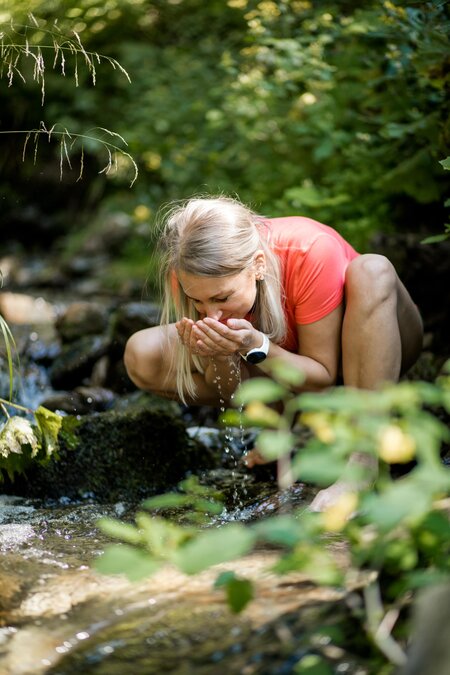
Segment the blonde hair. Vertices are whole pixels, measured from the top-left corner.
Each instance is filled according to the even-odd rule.
[[[160,242],[162,266],[163,300],[161,324],[166,326],[172,321],[187,317],[196,321],[200,317],[192,301],[185,295],[176,275],[179,270],[198,276],[217,277],[236,275],[254,264],[255,252],[263,249],[266,260],[266,269],[263,281],[258,281],[256,300],[253,310],[254,325],[276,343],[281,342],[286,334],[286,320],[284,312],[279,259],[271,248],[268,228],[263,219],[237,200],[229,197],[195,197],[172,207],[165,217]],[[195,387],[191,371],[192,361],[199,372],[204,372],[200,360],[190,354],[182,345],[178,345],[174,358],[177,378],[177,388],[180,399],[185,402],[187,396],[195,399]]]

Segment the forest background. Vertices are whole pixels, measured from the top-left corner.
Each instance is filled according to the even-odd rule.
[[[415,234],[417,240],[444,232],[447,218],[449,123],[450,50],[448,5],[440,0],[421,2],[262,0],[96,0],[0,0],[0,17],[3,55],[0,88],[0,188],[2,251],[27,254],[52,249],[62,261],[71,258],[96,231],[108,240],[108,224],[119,221],[128,234],[117,242],[112,263],[102,270],[102,284],[116,292],[131,287],[142,290],[146,278],[153,289],[158,277],[149,264],[157,213],[162,204],[203,192],[237,195],[259,212],[269,215],[304,214],[334,226],[361,251],[369,250],[380,233]],[[107,148],[94,137],[118,145],[128,153],[109,157]],[[130,77],[119,68],[103,57],[117,60]],[[96,72],[85,64],[88,53]]]

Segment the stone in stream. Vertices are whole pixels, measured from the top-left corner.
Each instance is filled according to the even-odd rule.
[[[179,404],[166,401],[156,396],[146,395],[146,404],[123,411],[109,411],[78,418],[71,415],[64,417],[59,438],[59,460],[53,460],[45,467],[35,464],[27,470],[26,476],[19,476],[13,484],[7,481],[1,486],[3,492],[22,496],[57,499],[63,497],[74,499],[91,497],[101,502],[112,502],[120,500],[137,501],[146,496],[167,490],[174,486],[190,472],[213,467],[218,462],[213,451],[189,436],[181,417]]]

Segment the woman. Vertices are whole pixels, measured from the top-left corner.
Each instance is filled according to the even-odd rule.
[[[304,217],[263,218],[233,198],[193,198],[175,209],[166,218],[163,236],[165,287],[162,325],[133,334],[126,347],[125,364],[130,378],[140,388],[193,404],[218,405],[221,399],[230,400],[239,380],[264,374],[270,359],[280,358],[306,375],[300,390],[319,391],[335,385],[339,374],[346,386],[373,389],[385,381],[396,381],[417,359],[421,349],[423,329],[420,315],[392,265],[385,257],[373,254],[360,255],[332,228]],[[248,467],[262,460],[254,451],[247,456]],[[177,322],[169,323],[173,313]]]

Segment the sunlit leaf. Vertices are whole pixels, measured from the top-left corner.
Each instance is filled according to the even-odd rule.
[[[286,392],[285,388],[278,383],[268,378],[253,378],[243,383],[239,388],[234,398],[234,402],[238,405],[245,405],[253,401],[260,401],[265,403],[269,403],[277,401],[281,399],[285,396]]]
[[[289,453],[293,448],[297,439],[291,432],[280,430],[267,430],[262,432],[258,437],[257,444],[258,449],[265,458],[271,461],[275,460]]]
[[[292,672],[296,675],[333,675],[334,669],[326,662],[324,658],[316,654],[307,654],[301,658],[295,666]]]
[[[185,494],[171,493],[158,495],[145,500],[142,505],[145,509],[161,509],[182,507],[192,503],[192,497]]]
[[[108,518],[102,518],[97,521],[97,525],[101,531],[110,536],[131,544],[136,544],[142,541],[141,535],[136,527],[130,524]]]
[[[211,529],[203,532],[180,548],[172,558],[173,562],[184,572],[188,574],[194,574],[214,565],[240,557],[250,551],[255,541],[255,535],[245,526],[238,524],[232,524],[215,529]]]
[[[58,436],[62,423],[62,416],[49,410],[40,405],[34,413],[37,423],[42,435],[44,442],[43,444],[46,452],[47,457],[49,457],[58,450]]]
[[[137,581],[151,575],[157,571],[160,566],[159,562],[151,558],[150,554],[139,549],[125,544],[120,544],[107,547],[103,555],[95,561],[95,569],[105,575],[112,575],[123,574],[127,576],[130,581]]]
[[[305,374],[301,369],[295,368],[288,364],[282,359],[275,358],[270,361],[267,366],[268,370],[276,380],[278,380],[281,384],[291,386],[300,386],[305,380]]]

